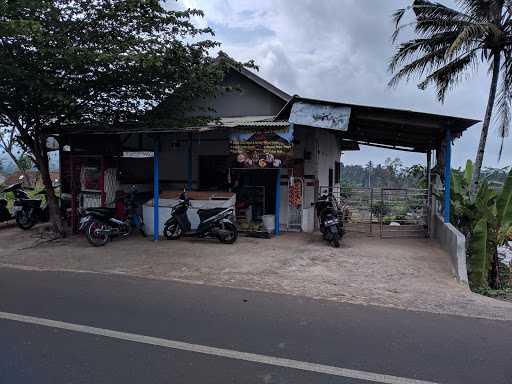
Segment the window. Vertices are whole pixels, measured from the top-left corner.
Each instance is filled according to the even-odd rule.
[[[339,184],[341,179],[341,163],[337,161],[335,162],[334,171],[334,182],[335,184]]]

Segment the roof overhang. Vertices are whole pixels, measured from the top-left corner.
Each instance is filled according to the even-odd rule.
[[[275,118],[275,121],[288,121],[294,102],[300,102],[334,107],[339,106],[349,107],[351,110],[348,130],[346,132],[336,131],[337,135],[341,138],[363,144],[374,145],[419,152],[424,152],[439,148],[445,136],[446,130],[450,128],[453,138],[460,137],[465,130],[479,122],[479,120],[404,110],[368,106],[304,98],[295,95],[279,113]]]

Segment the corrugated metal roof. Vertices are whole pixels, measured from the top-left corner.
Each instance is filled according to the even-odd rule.
[[[283,120],[275,121],[273,116],[245,116],[243,117],[238,117],[222,118],[216,122],[210,123],[211,126],[223,127],[232,128],[242,127],[246,128],[255,127],[285,127],[289,125],[288,121]]]

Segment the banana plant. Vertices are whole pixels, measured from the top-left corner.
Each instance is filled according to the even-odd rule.
[[[499,273],[500,263],[498,258],[497,247],[507,243],[512,229],[512,169],[508,174],[502,189],[499,193],[492,189],[486,181],[481,182],[475,199],[470,199],[471,176],[473,172],[473,163],[469,160],[464,171],[452,171],[452,190],[451,195],[452,215],[451,220],[466,236],[468,240],[468,268],[471,287],[480,289],[490,287],[499,288]]]

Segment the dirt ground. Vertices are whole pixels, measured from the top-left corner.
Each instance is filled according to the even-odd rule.
[[[385,306],[413,310],[508,320],[512,320],[512,304],[474,294],[454,279],[448,257],[435,241],[424,239],[383,239],[352,235],[346,236],[340,249],[335,249],[327,245],[318,234],[286,234],[270,239],[258,239],[242,237],[233,245],[224,245],[215,241],[199,240],[160,241],[156,243],[138,236],[112,242],[101,248],[91,247],[83,236],[73,236],[59,241],[49,241],[43,227],[26,232],[11,226],[0,225],[0,266],[15,266],[20,268],[80,271],[125,274],[142,277],[177,280],[198,283],[299,295],[335,301]]]

